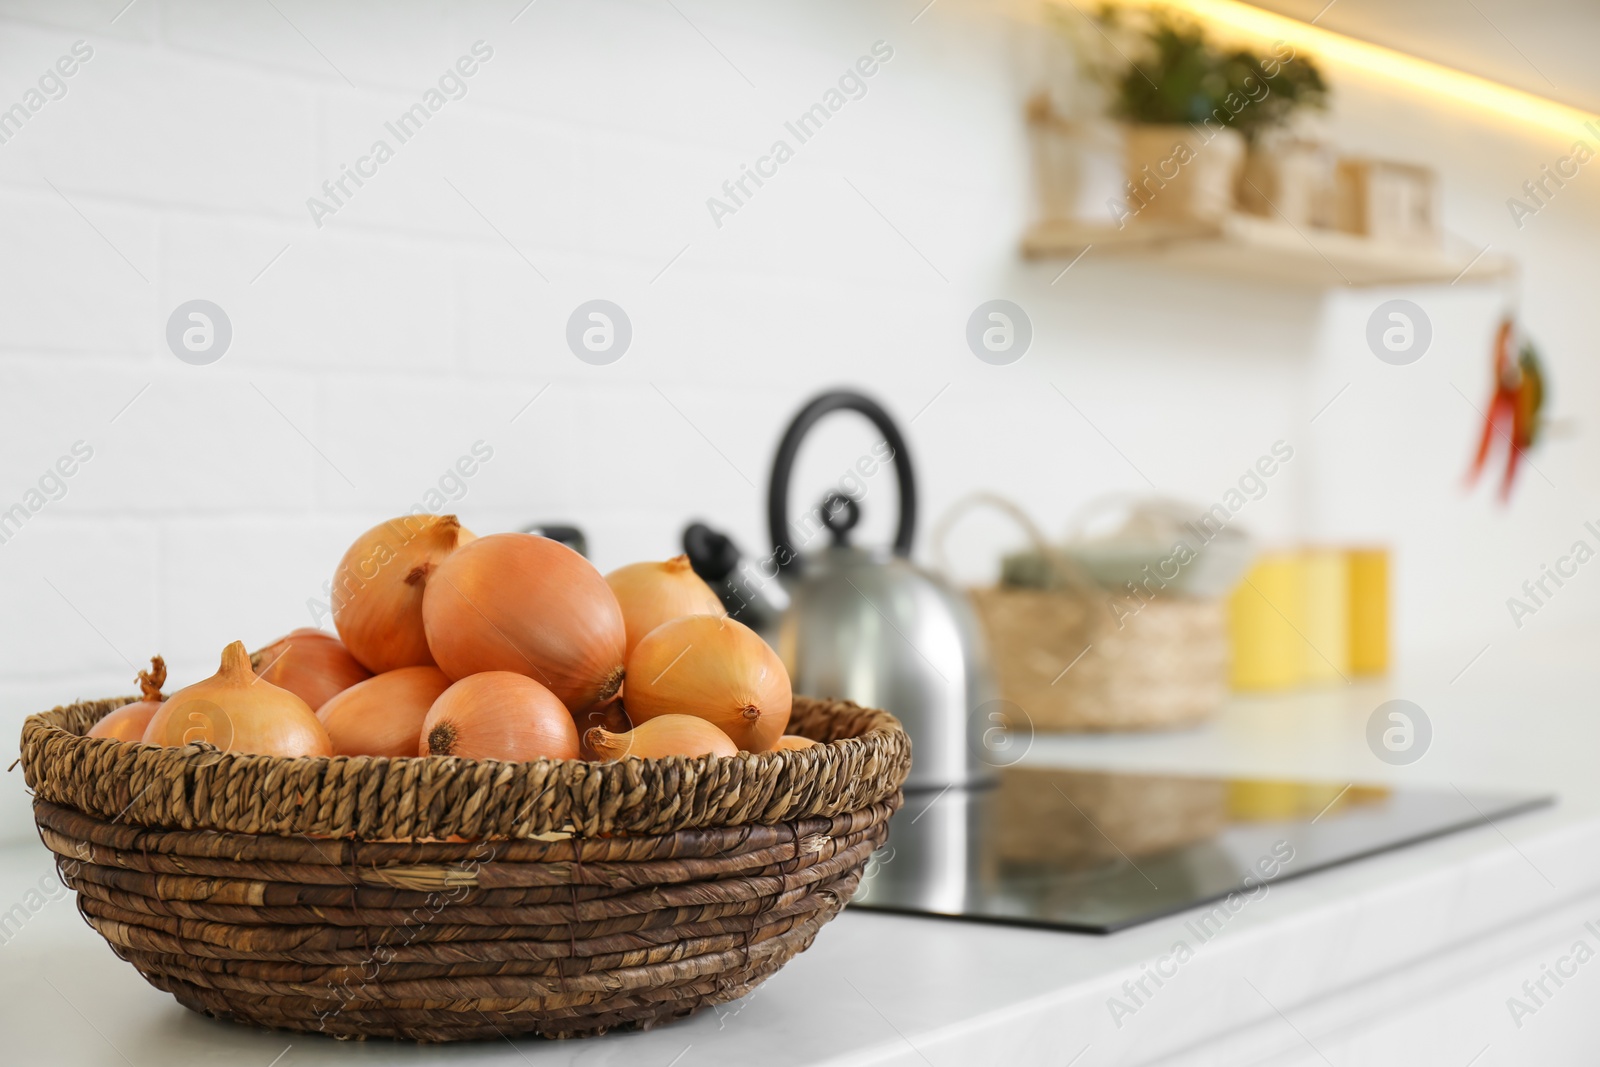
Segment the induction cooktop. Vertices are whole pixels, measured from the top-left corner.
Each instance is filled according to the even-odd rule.
[[[1474,828],[1553,803],[1553,796],[1354,784],[1187,777],[1012,766],[987,786],[910,794],[891,822],[889,841],[872,856],[851,906],[865,909],[1103,934],[1217,901],[1198,921],[1220,923],[1265,894],[1270,884],[1459,831]]]

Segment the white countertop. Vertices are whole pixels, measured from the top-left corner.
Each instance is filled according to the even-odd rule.
[[[847,911],[822,931],[813,947],[745,999],[657,1031],[561,1043],[532,1038],[458,1046],[339,1042],[306,1035],[260,1032],[199,1017],[149,986],[80,920],[69,895],[46,901],[0,948],[0,1060],[17,1064],[290,1067],[318,1064],[762,1065],[1101,1065],[1153,1063],[1505,1064],[1589,1062],[1565,1049],[1562,1023],[1590,1017],[1600,997],[1600,967],[1572,979],[1519,1028],[1505,1001],[1600,918],[1600,796],[1592,767],[1600,751],[1600,719],[1592,696],[1600,679],[1600,634],[1574,633],[1527,643],[1503,638],[1474,661],[1471,649],[1413,664],[1394,679],[1284,697],[1237,699],[1212,726],[1174,735],[1037,738],[1028,760],[1093,767],[1556,791],[1558,806],[1275,886],[1244,909],[1132,1015],[1115,1022],[1107,1001],[1182,935],[1183,915],[1101,937]],[[1426,709],[1435,732],[1428,755],[1409,767],[1390,767],[1367,750],[1364,730],[1370,711],[1390,697],[1405,697]],[[47,852],[35,845],[0,851],[0,912],[42,885],[62,893]]]

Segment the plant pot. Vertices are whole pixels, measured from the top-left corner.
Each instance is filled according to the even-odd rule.
[[[1312,141],[1280,140],[1267,144],[1251,145],[1245,158],[1239,183],[1237,199],[1240,210],[1250,214],[1284,220],[1297,227],[1333,228],[1335,220],[1334,171],[1332,154],[1324,146]]]
[[[1245,143],[1238,131],[1186,125],[1136,125],[1126,127],[1124,145],[1126,214],[1118,219],[1119,225],[1152,220],[1170,221],[1217,222],[1235,209],[1234,189],[1245,153]]]
[[[1039,219],[1055,221],[1105,217],[1107,200],[1116,201],[1122,179],[1121,147],[1114,124],[1103,122],[1085,123],[1066,120],[1042,93],[1029,100],[1027,113]]]

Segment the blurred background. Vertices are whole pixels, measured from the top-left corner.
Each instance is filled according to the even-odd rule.
[[[1065,2],[732,3],[719,0],[356,4],[13,0],[0,6],[0,262],[3,266],[0,578],[4,591],[0,756],[10,763],[24,716],[68,700],[132,691],[132,672],[159,650],[180,682],[209,673],[224,639],[258,647],[319,617],[333,565],[359,531],[416,506],[453,511],[480,534],[544,521],[580,524],[599,568],[677,553],[683,525],[700,518],[764,553],[766,483],[780,432],[798,406],[825,387],[851,386],[880,399],[905,432],[922,493],[916,558],[971,586],[997,582],[1003,556],[1027,545],[1014,520],[994,509],[966,514],[935,553],[931,525],[972,492],[998,494],[1058,541],[1102,498],[1177,500],[1197,519],[1270,455],[1282,461],[1229,513],[1262,561],[1362,546],[1387,560],[1385,661],[1486,662],[1600,613],[1586,573],[1532,602],[1523,589],[1600,521],[1600,477],[1587,431],[1600,412],[1592,351],[1600,182],[1573,152],[1600,91],[1589,54],[1600,16],[1583,4],[1300,2],[1177,5],[1212,47],[1273,55],[1275,10],[1341,35],[1293,42],[1289,67],[1313,63],[1327,91],[1237,151],[1268,205],[1237,226],[1243,181],[1223,167],[1223,211],[1174,183],[1140,208],[1133,144],[1161,102],[1136,99],[1158,27]],[[1495,339],[1510,314],[1512,349],[1535,344],[1544,400],[1509,500],[1499,496],[1511,416],[1497,422],[1486,476],[1466,484],[1496,389]],[[795,477],[795,507],[809,506],[879,439],[869,424],[841,417],[809,438]],[[894,523],[890,471],[863,478],[861,542],[888,541]],[[1502,97],[1408,75],[1391,54],[1418,56],[1532,95]],[[1373,347],[1372,322],[1427,334],[1419,355]],[[1305,605],[1274,612],[1295,631],[1353,625],[1349,603],[1318,623]],[[1177,101],[1200,126],[1227,94],[1202,85]],[[3,794],[17,837],[31,837],[20,789]],[[1186,172],[1191,181],[1228,152],[1206,142]],[[1353,38],[1387,46],[1382,56],[1338,45]]]

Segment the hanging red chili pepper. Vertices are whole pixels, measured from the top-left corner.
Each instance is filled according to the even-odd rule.
[[[1537,351],[1530,341],[1524,343],[1514,360],[1511,354],[1516,325],[1509,316],[1500,325],[1493,355],[1494,384],[1477,450],[1469,471],[1468,484],[1474,484],[1484,469],[1496,436],[1505,438],[1509,446],[1505,470],[1500,489],[1501,501],[1509,500],[1523,453],[1534,445],[1544,426],[1540,414],[1544,399],[1544,375]]]

